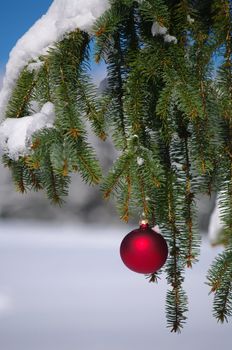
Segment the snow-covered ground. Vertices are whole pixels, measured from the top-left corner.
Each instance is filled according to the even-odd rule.
[[[126,225],[119,228],[103,227],[74,226],[39,224],[27,222],[23,223],[17,222],[6,223],[0,221],[0,350],[153,350],[166,350],[170,349],[187,350],[200,349],[209,350],[228,349],[231,342],[231,324],[220,325],[211,317],[211,304],[212,298],[208,296],[208,288],[205,284],[205,274],[213,258],[220,249],[211,247],[204,241],[200,262],[187,274],[186,285],[190,301],[190,309],[188,322],[181,335],[170,334],[166,328],[164,307],[166,290],[165,278],[157,285],[149,284],[142,275],[135,274],[126,269],[120,260],[118,251],[121,239],[130,229]]]

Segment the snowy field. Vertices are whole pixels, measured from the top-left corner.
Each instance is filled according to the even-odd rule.
[[[164,279],[157,285],[148,284],[142,275],[135,274],[126,269],[120,260],[118,251],[121,239],[130,230],[126,225],[120,228],[77,226],[50,225],[29,223],[0,223],[0,350],[156,350],[176,349],[181,350],[205,349],[203,350],[229,349],[232,338],[231,324],[219,325],[211,316],[211,299],[208,295],[208,288],[205,284],[205,274],[211,261],[219,249],[209,247],[208,243],[204,241],[200,262],[186,276],[186,286],[190,300],[190,310],[188,322],[181,335],[171,334],[166,328],[164,306],[167,286]]]

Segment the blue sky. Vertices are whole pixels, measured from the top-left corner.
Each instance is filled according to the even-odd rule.
[[[9,54],[11,50],[14,46],[17,41],[34,23],[38,19],[46,12],[53,0],[20,0],[22,1],[14,0],[2,0],[0,6],[0,86],[1,84],[1,78],[3,74],[5,66],[8,60]],[[105,74],[105,68],[103,63],[97,66],[93,64],[94,74],[97,85],[101,79]]]
[[[0,6],[0,68],[3,69],[8,59],[9,53],[15,44],[18,39],[31,27],[35,21],[41,17],[41,15],[45,13],[52,2],[52,0],[41,0],[37,1],[29,0],[2,0]]]

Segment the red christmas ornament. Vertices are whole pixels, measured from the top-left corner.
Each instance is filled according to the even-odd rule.
[[[168,247],[165,239],[158,233],[150,228],[146,221],[142,221],[140,228],[132,231],[124,237],[120,247],[120,252],[121,258],[125,265],[130,269],[135,272],[144,274],[148,274],[153,273],[157,271],[165,264],[168,254]]]

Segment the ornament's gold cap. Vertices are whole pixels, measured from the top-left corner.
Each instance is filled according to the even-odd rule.
[[[147,227],[149,224],[148,220],[146,219],[142,219],[139,223],[140,227]]]

